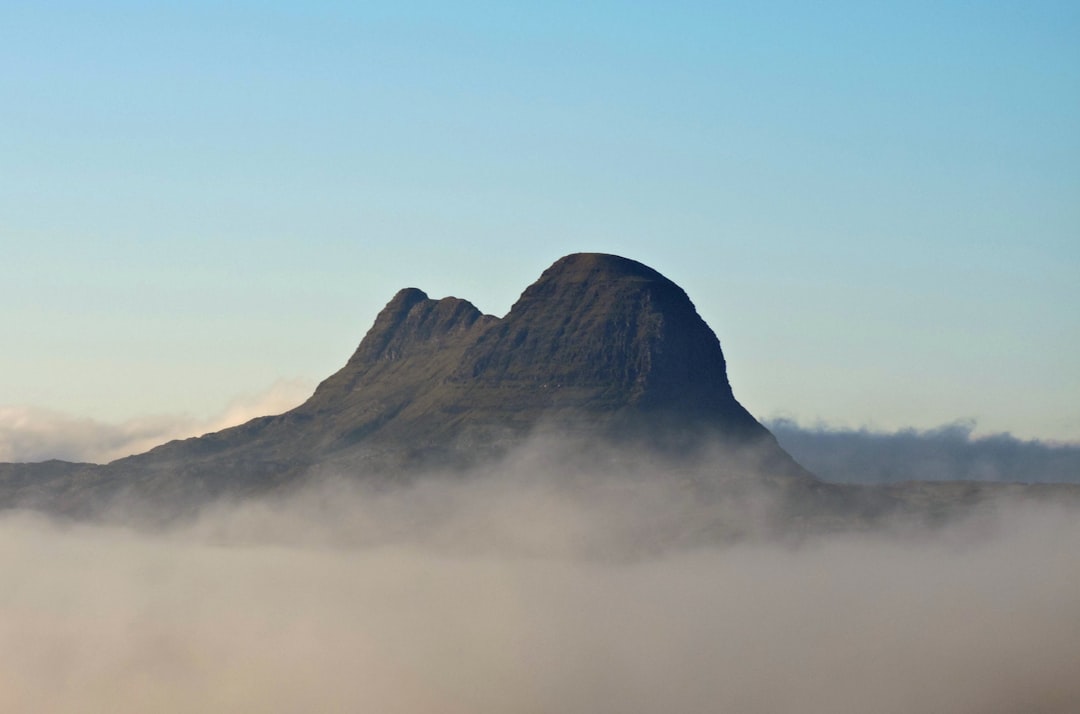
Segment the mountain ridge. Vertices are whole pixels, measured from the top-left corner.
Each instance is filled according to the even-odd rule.
[[[435,300],[414,286],[398,291],[385,306],[343,367],[322,381],[304,403],[280,415],[260,417],[231,428],[165,444],[107,464],[0,464],[0,507],[26,507],[84,517],[123,499],[135,499],[174,512],[190,512],[218,497],[241,498],[296,487],[308,478],[331,474],[363,479],[399,479],[430,471],[464,471],[498,459],[537,434],[557,435],[587,451],[592,445],[659,454],[675,463],[695,458],[713,458],[714,482],[732,484],[735,472],[743,490],[767,484],[794,519],[821,518],[829,522],[868,519],[914,502],[919,509],[937,501],[978,500],[971,490],[922,485],[917,488],[870,489],[824,483],[798,465],[734,396],[719,340],[680,287],[654,269],[624,257],[595,253],[575,253],[559,259],[525,290],[503,318],[484,314],[468,301],[454,296]]]

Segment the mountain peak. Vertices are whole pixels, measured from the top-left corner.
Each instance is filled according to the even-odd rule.
[[[730,434],[761,436],[767,432],[736,402],[726,377],[726,364],[719,342],[682,289],[652,268],[621,256],[579,252],[559,259],[525,290],[506,317],[480,335],[466,352],[454,380],[471,384],[471,398],[486,403],[521,404],[521,412],[574,412],[616,421],[664,418],[705,423]],[[507,413],[505,419],[515,421],[515,414]]]
[[[553,280],[564,282],[578,282],[611,279],[634,279],[655,280],[670,282],[657,271],[637,261],[616,255],[600,253],[575,253],[560,258],[545,271],[538,282]]]
[[[393,379],[383,378],[383,374],[403,371],[408,374],[407,365],[421,361],[438,362],[454,351],[471,342],[473,335],[498,320],[492,316],[483,314],[469,301],[454,297],[432,300],[422,289],[406,288],[399,291],[379,313],[374,323],[344,367],[319,385],[315,393],[299,410],[304,412],[323,411],[337,404],[355,401],[357,389],[374,381],[393,385]],[[377,395],[378,387],[366,390]],[[361,400],[369,395],[360,393]]]
[[[541,423],[588,423],[616,431],[639,424],[695,425],[738,439],[763,437],[768,433],[735,399],[727,379],[726,363],[718,340],[682,289],[652,268],[620,256],[596,253],[576,253],[557,260],[525,291],[504,318],[483,315],[469,302],[456,298],[431,299],[417,287],[400,290],[384,308],[346,366],[323,383],[299,413],[347,413],[352,428],[338,431],[346,441],[379,433],[445,434],[465,428],[482,431],[494,429],[528,430]]]

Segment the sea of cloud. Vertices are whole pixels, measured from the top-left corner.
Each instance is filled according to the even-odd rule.
[[[458,712],[829,712],[1072,713],[1080,707],[1080,514],[1061,505],[1001,502],[929,533],[909,526],[793,539],[773,537],[776,515],[767,496],[711,501],[659,463],[627,457],[593,459],[586,468],[557,443],[525,449],[485,472],[375,485],[340,474],[279,497],[209,505],[197,518],[156,531],[115,522],[70,523],[25,511],[0,514],[0,711],[69,712],[305,711]],[[836,481],[969,478],[1066,481],[1075,470],[1077,446],[972,437],[970,425],[894,434],[802,428],[789,422],[769,425],[803,464]],[[108,424],[28,408],[0,408],[0,462],[51,459],[104,462],[173,439],[211,431],[294,406],[310,392],[310,384],[287,382],[238,401],[210,420],[158,417]]]
[[[480,473],[375,485],[343,475],[322,479],[287,495],[209,506],[195,519],[157,531],[111,523],[69,523],[22,511],[0,515],[0,711],[67,712],[218,712],[591,713],[799,712],[803,714],[947,712],[951,714],[1070,713],[1080,709],[1080,518],[1062,506],[1003,503],[931,532],[907,528],[778,540],[747,525],[770,516],[769,504],[750,498],[731,502],[726,513],[658,462],[600,458],[581,469],[545,442]],[[752,536],[734,540],[701,538],[718,516]]]

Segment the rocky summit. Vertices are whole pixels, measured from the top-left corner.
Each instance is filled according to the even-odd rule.
[[[543,425],[555,428],[588,425],[613,438],[635,428],[706,429],[734,440],[768,439],[768,432],[734,399],[719,342],[680,287],[641,263],[611,255],[577,254],[560,259],[523,293],[504,319],[483,315],[468,302],[455,298],[432,300],[415,288],[400,291],[385,308],[346,366],[319,386],[312,398],[293,414],[334,426],[332,451],[373,439],[394,441],[403,438],[440,452],[464,437],[516,437]]]
[[[81,517],[127,498],[177,512],[189,511],[219,496],[242,497],[288,488],[318,474],[377,480],[410,478],[414,474],[462,471],[492,462],[539,434],[575,441],[580,446],[611,447],[676,459],[714,458],[717,482],[725,480],[733,459],[752,455],[752,468],[740,468],[786,500],[788,510],[802,519],[812,512],[830,520],[886,512],[907,501],[934,504],[940,488],[925,486],[913,492],[824,484],[796,464],[733,396],[720,343],[683,290],[656,271],[640,263],[614,255],[579,253],[558,260],[527,288],[504,318],[486,315],[465,300],[453,297],[434,300],[417,288],[402,289],[387,304],[344,367],[321,383],[307,402],[283,414],[258,418],[239,426],[161,446],[105,465],[63,463],[0,464],[0,507],[30,507]]]

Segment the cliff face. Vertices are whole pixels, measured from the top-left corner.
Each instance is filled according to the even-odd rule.
[[[50,489],[62,494],[62,510],[79,510],[81,502],[132,491],[153,499],[195,503],[221,493],[244,495],[292,483],[313,469],[362,474],[469,465],[500,454],[538,429],[571,433],[578,437],[641,442],[680,449],[718,439],[732,445],[754,444],[783,473],[804,482],[812,482],[733,396],[719,342],[680,287],[641,263],[612,255],[575,253],[554,263],[522,295],[503,319],[483,314],[467,301],[456,298],[432,299],[416,288],[401,289],[380,313],[346,366],[320,384],[310,399],[289,412],[197,438],[174,442],[102,467],[72,469],[81,476],[64,487],[64,475],[50,469]],[[10,475],[6,480],[20,489],[0,488],[0,495],[9,505],[27,479]],[[48,498],[37,488],[34,502]]]

